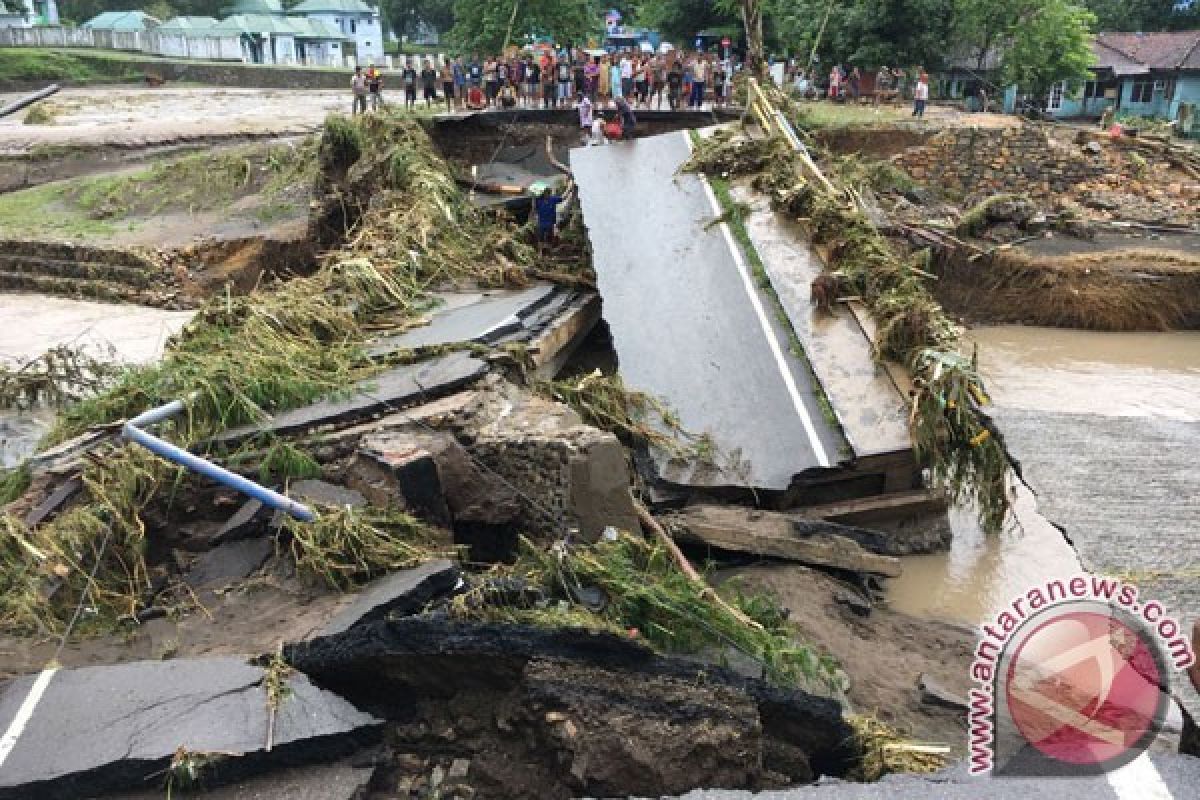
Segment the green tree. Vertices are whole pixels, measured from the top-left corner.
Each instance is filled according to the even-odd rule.
[[[1005,85],[1016,85],[1020,91],[1040,101],[1047,96],[1052,85],[1065,80],[1069,91],[1076,91],[1090,75],[1089,68],[1095,61],[1090,47],[1092,26],[1096,18],[1091,12],[1064,0],[1038,0],[1035,7],[1022,16],[1011,33],[1011,39],[1005,48],[1001,63],[1001,73]]]
[[[439,32],[445,32],[450,30],[455,21],[454,0],[380,0],[383,14],[387,19],[393,31],[398,35],[410,35],[415,32],[418,24],[423,22]]]
[[[636,24],[659,31],[665,39],[679,46],[690,46],[696,33],[703,30],[713,29],[722,30],[740,28],[741,22],[736,0],[732,2],[715,3],[710,0],[643,0],[638,4],[635,15]]]
[[[598,0],[454,0],[454,24],[450,33],[453,40],[464,49],[480,53],[496,53],[502,48],[511,23],[511,43],[520,44],[527,35],[552,37],[558,44],[581,45],[591,35],[599,34],[603,23],[601,6]]]
[[[1189,9],[1180,8],[1175,0],[1083,0],[1082,4],[1096,15],[1095,31],[1154,31],[1194,29],[1200,25],[1200,2],[1194,2]]]

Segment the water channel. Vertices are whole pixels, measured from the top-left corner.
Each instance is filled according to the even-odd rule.
[[[1093,414],[1101,424],[1104,417],[1142,416],[1200,423],[1200,332],[1142,333],[1110,333],[1014,326],[978,328],[969,332],[969,340],[978,346],[980,367],[996,406],[1035,411]],[[904,574],[890,584],[889,601],[894,608],[917,615],[942,617],[974,625],[1038,581],[1079,571],[1078,557],[1057,529],[1038,513],[1035,496],[1020,486],[1014,524],[1000,535],[985,536],[969,509],[953,509],[949,517],[955,534],[949,553],[905,558]],[[1151,536],[1149,529],[1135,535]]]

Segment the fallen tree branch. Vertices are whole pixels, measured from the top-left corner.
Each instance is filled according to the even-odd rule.
[[[756,630],[764,630],[763,626],[723,600],[694,568],[665,529],[658,523],[641,502],[634,500],[634,506],[641,524],[651,532],[667,550],[678,564],[681,571],[694,583],[703,587],[701,594],[707,597],[740,622]]]

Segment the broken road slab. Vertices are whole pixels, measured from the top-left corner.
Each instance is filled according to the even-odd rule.
[[[260,424],[243,426],[220,433],[213,441],[226,446],[234,445],[247,438],[266,433],[281,435],[319,427],[346,424],[373,415],[399,410],[407,406],[427,401],[456,391],[482,377],[489,369],[479,358],[463,352],[454,352],[431,360],[398,367],[358,384],[347,398],[322,401],[309,406],[281,413]]]
[[[561,290],[550,284],[538,284],[525,290],[505,290],[469,295],[441,295],[445,306],[432,311],[428,324],[378,341],[368,351],[376,356],[402,351],[462,342],[493,342],[503,336],[522,330],[524,320]]]
[[[691,156],[687,134],[671,133],[606,147],[572,149],[571,161],[594,254],[593,262],[607,320],[625,384],[663,400],[687,431],[710,436],[717,456],[715,464],[670,459],[665,453],[655,457],[655,470],[667,481],[682,485],[787,490],[802,473],[836,468],[844,440],[821,412],[818,388],[803,361],[790,352],[790,336],[770,310],[769,301],[755,285],[740,249],[725,226],[711,224],[721,212],[703,178],[677,170]]]
[[[389,614],[407,615],[419,612],[432,600],[453,590],[461,577],[458,567],[448,560],[440,559],[425,563],[418,567],[391,573],[370,583],[357,594],[351,604],[340,612],[317,633],[316,637],[330,636],[342,633],[355,626],[383,618]]]
[[[149,780],[165,782],[164,772],[179,749],[198,754],[219,754],[210,774],[215,782],[244,776],[271,766],[330,760],[346,754],[378,738],[380,721],[360,711],[336,695],[315,687],[304,675],[292,674],[287,680],[290,691],[275,713],[272,750],[267,749],[269,719],[264,669],[230,657],[192,660],[134,662],[115,666],[79,668],[21,677],[8,683],[0,697],[0,726],[14,742],[0,769],[0,798],[36,798],[67,800],[126,789],[143,789]]]

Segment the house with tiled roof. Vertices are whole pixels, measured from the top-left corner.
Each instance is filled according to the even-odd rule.
[[[1092,71],[1094,76],[1077,96],[1071,96],[1065,84],[1054,86],[1047,101],[1047,111],[1058,117],[1099,116],[1106,109],[1142,116],[1178,120],[1181,113],[1200,106],[1200,30],[1144,33],[1124,32],[1102,32],[1095,36],[1092,45],[1095,62]]]

